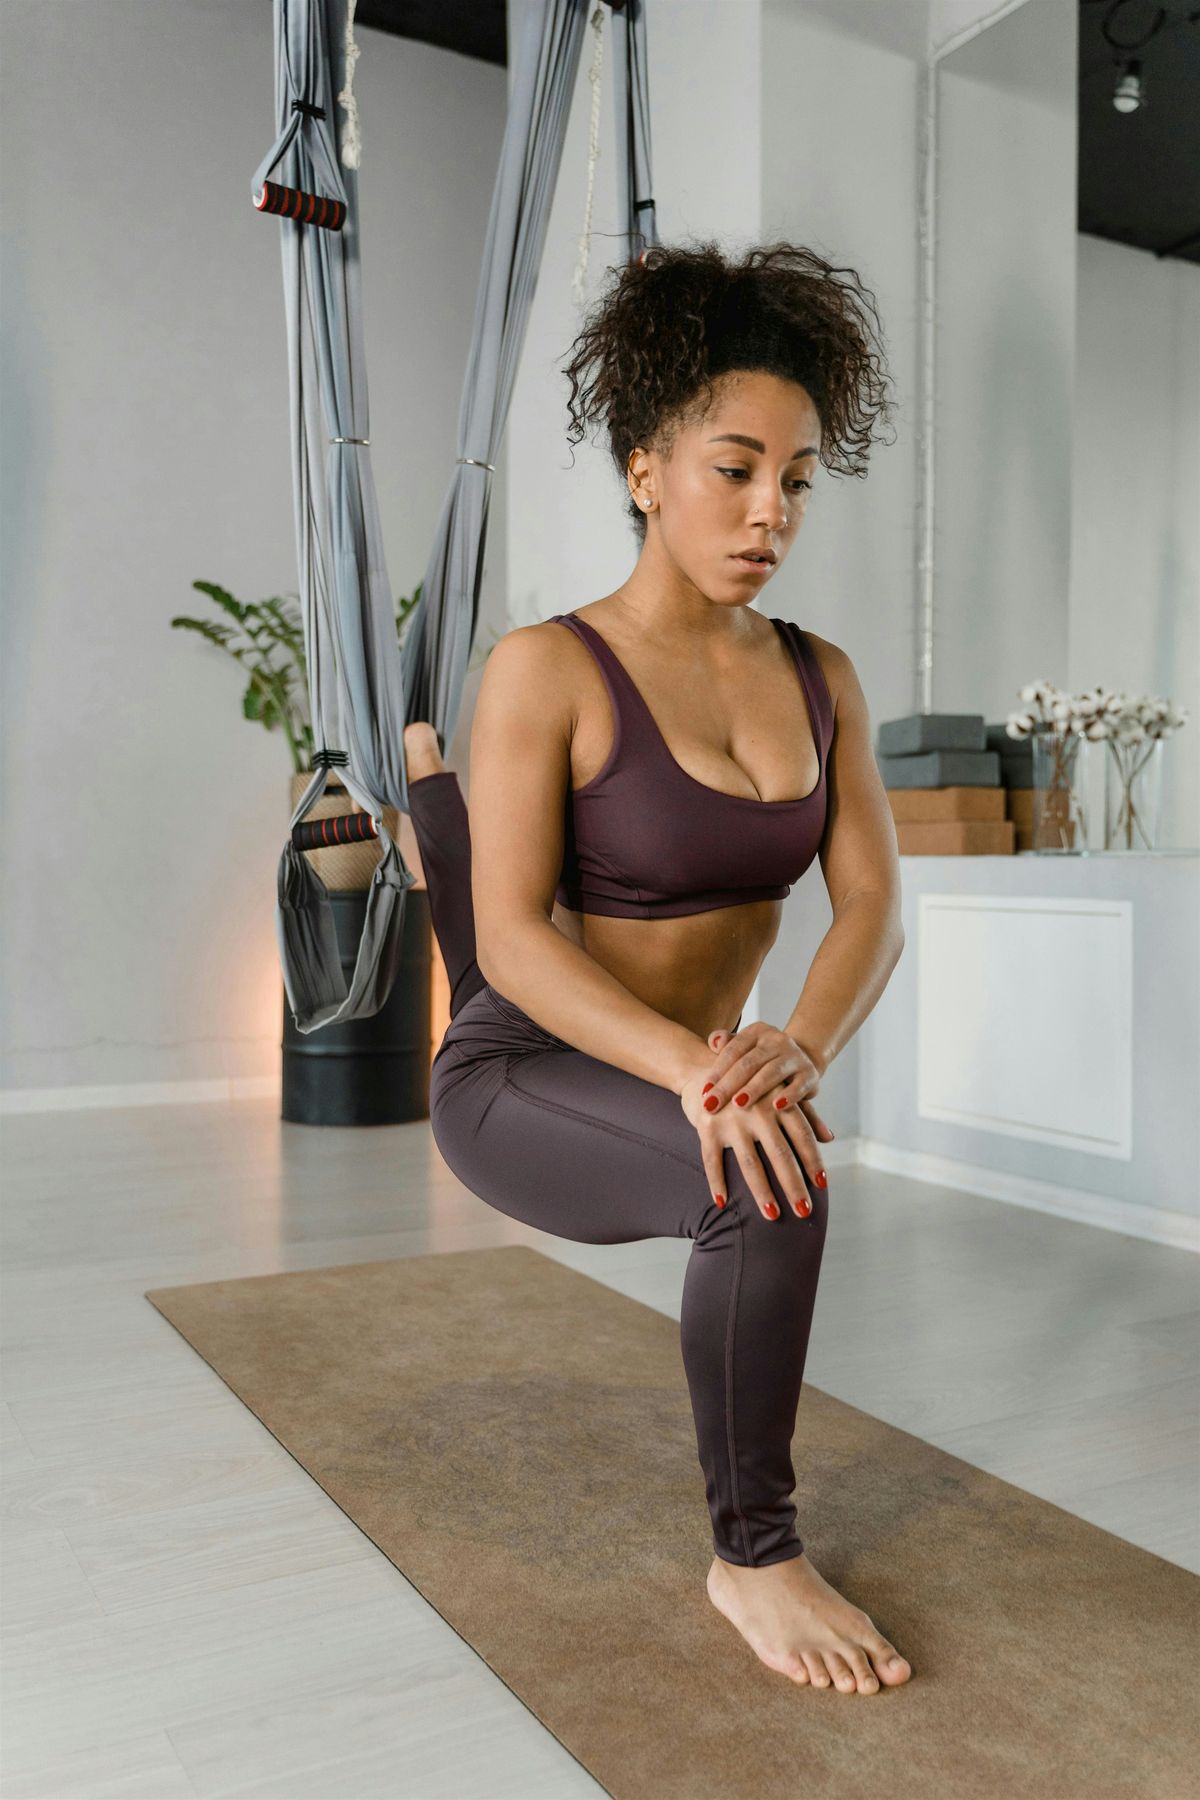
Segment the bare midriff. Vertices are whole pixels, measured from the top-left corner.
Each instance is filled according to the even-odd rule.
[[[557,927],[646,1005],[706,1039],[712,1031],[734,1029],[759,969],[776,938],[782,914],[781,900],[758,900],[683,916],[645,919],[579,913],[555,903],[552,918]]]

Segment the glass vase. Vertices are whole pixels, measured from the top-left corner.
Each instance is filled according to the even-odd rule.
[[[1105,740],[1107,753],[1105,769],[1105,849],[1112,851],[1148,851],[1158,847],[1161,817],[1162,767],[1164,739],[1160,737],[1122,745],[1113,738]]]
[[[1032,849],[1042,852],[1080,852],[1087,848],[1087,828],[1085,800],[1086,740],[1077,734],[1038,730],[1033,734],[1033,762]]]

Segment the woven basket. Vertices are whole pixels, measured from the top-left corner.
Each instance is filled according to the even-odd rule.
[[[366,841],[302,852],[330,891],[367,890],[382,858],[382,849],[377,838]],[[396,808],[385,807],[383,811],[384,824],[391,837],[398,842],[404,861],[417,877],[416,886],[423,888],[425,883],[411,819]],[[322,794],[305,816],[306,822],[360,811],[335,772],[331,770]],[[295,773],[291,778],[291,812],[295,809],[312,778],[312,771]]]

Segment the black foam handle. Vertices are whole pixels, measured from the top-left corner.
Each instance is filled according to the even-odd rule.
[[[379,836],[371,814],[367,812],[356,812],[302,821],[292,828],[291,841],[296,849],[304,851],[317,850],[374,839]]]

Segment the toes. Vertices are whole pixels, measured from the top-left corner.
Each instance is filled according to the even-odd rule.
[[[894,1684],[908,1677],[911,1672],[910,1666],[889,1641],[873,1629],[868,1621],[862,1642],[880,1679]]]
[[[406,761],[410,780],[417,781],[431,774],[442,772],[446,769],[442,759],[440,739],[430,722],[424,721],[413,721],[405,726],[403,735]]]
[[[823,1651],[824,1660],[830,1671],[835,1686],[843,1693],[852,1693],[857,1691],[857,1682],[854,1674],[844,1657],[836,1651]]]
[[[797,1657],[795,1663],[789,1666],[785,1672],[798,1685],[809,1685],[810,1681],[808,1669],[802,1658]]]
[[[815,1652],[803,1652],[802,1656],[808,1670],[811,1683],[815,1688],[827,1688],[831,1683],[830,1675],[821,1656]]]
[[[844,1659],[854,1675],[858,1691],[862,1693],[873,1693],[878,1691],[880,1683],[866,1655],[858,1645],[848,1645],[843,1654]]]

